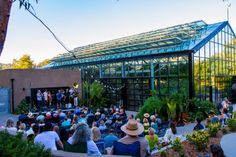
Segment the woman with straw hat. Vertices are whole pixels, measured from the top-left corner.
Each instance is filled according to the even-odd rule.
[[[145,157],[147,152],[148,146],[148,141],[143,137],[139,137],[138,135],[142,134],[144,130],[144,128],[142,124],[137,122],[136,120],[132,119],[130,119],[127,124],[123,125],[121,128],[121,130],[127,135],[118,141],[125,144],[131,144],[137,141],[141,142],[140,143],[140,155],[141,157]]]

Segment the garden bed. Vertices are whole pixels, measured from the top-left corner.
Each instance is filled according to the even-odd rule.
[[[183,151],[184,155],[180,156],[182,157],[195,157],[199,155],[205,156],[204,155],[210,154],[210,145],[215,144],[221,145],[220,144],[221,139],[225,132],[226,133],[230,133],[229,128],[227,127],[223,128],[225,129],[221,129],[217,132],[216,137],[209,137],[209,141],[206,150],[202,152],[198,152],[194,145],[187,140],[182,142]],[[174,151],[174,150],[170,148],[165,151],[163,151],[150,155],[153,157],[180,157],[179,153],[180,152]]]

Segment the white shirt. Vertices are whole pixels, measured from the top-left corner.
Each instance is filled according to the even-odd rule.
[[[93,140],[89,140],[88,142],[87,140],[87,154],[90,155],[97,155],[95,156],[101,155],[100,151],[99,150],[97,147],[97,146]],[[73,142],[72,137],[70,137],[67,142],[70,144],[72,144],[72,140]]]
[[[174,141],[177,136],[174,134],[173,135],[172,131],[170,127],[169,129],[167,129],[165,134],[164,137],[164,141],[167,142]]]
[[[43,94],[44,96],[44,100],[47,101],[48,95],[49,94],[45,91]]]
[[[53,131],[45,131],[41,133],[36,136],[34,140],[34,144],[38,143],[44,145],[45,147],[45,149],[57,150],[56,143],[58,141],[60,141],[60,139],[57,133]]]

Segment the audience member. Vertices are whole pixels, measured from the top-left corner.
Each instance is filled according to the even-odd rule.
[[[87,124],[83,123],[78,123],[76,127],[76,129],[73,135],[69,138],[67,142],[69,143],[68,147],[65,147],[65,150],[67,150],[71,151],[73,149],[72,147],[76,145],[76,146],[80,147],[78,148],[73,151],[79,152],[83,152],[81,153],[87,152],[88,155],[101,155],[101,154],[98,149],[96,145],[92,139],[91,138],[91,131],[88,126]]]
[[[92,140],[94,141],[98,148],[101,153],[104,154],[105,150],[104,141],[101,137],[101,133],[99,129],[100,128],[94,127],[91,129],[92,133]]]
[[[6,124],[5,128],[8,133],[14,135],[16,135],[17,131],[17,129],[14,125],[14,120],[12,118],[8,118],[6,122]]]
[[[203,130],[204,128],[205,127],[201,124],[201,120],[198,116],[198,118],[196,118],[197,124],[195,125],[193,130],[197,131],[198,130]]]
[[[63,150],[63,145],[57,133],[53,131],[52,130],[52,124],[50,123],[46,123],[44,127],[44,131],[36,136],[34,140],[35,145],[37,143],[38,143],[42,145],[44,145],[44,146],[46,149],[57,150],[57,144],[61,150],[62,148]]]
[[[138,135],[142,134],[144,130],[144,128],[142,124],[137,122],[136,120],[130,119],[126,124],[121,127],[121,130],[127,135],[125,136],[119,140],[117,141],[126,144],[131,144],[137,141],[141,142],[140,143],[140,155],[141,157],[145,157],[147,155],[148,145],[148,141],[143,137],[139,137]]]
[[[155,133],[155,132],[154,128],[149,128],[148,131],[148,135],[145,136],[145,137],[147,140],[149,144],[149,150],[150,152],[154,150],[156,147],[157,149],[158,141],[158,137]]]
[[[164,144],[169,143],[172,141],[174,141],[176,137],[177,131],[176,126],[177,125],[173,122],[170,123],[170,128],[166,130],[166,132],[164,136]]]
[[[212,155],[212,157],[225,157],[223,150],[219,145],[213,144],[209,146],[211,147],[210,148]]]
[[[112,147],[114,141],[118,141],[119,139],[114,133],[114,129],[110,129],[109,132],[109,134],[108,135],[104,137],[105,148]]]

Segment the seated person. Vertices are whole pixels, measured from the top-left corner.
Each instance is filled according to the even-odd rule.
[[[150,152],[156,148],[157,148],[158,142],[158,137],[155,133],[155,130],[153,128],[149,128],[148,131],[148,135],[145,136],[145,137],[147,140],[149,144],[149,148]]]
[[[14,120],[12,118],[8,118],[6,122],[6,125],[4,129],[10,134],[12,135],[16,135],[17,133],[17,129],[14,125]]]
[[[172,141],[174,141],[177,136],[176,135],[177,133],[176,124],[173,122],[170,123],[170,128],[166,130],[166,132],[164,136],[164,145],[165,145],[171,142]]]
[[[194,128],[193,130],[195,130],[195,131],[204,129],[204,127],[201,123],[201,119],[199,118],[196,119],[197,123]]]
[[[57,150],[57,145],[62,149],[63,149],[63,145],[57,133],[53,131],[52,130],[52,124],[50,123],[46,123],[44,127],[44,128],[43,132],[38,134],[35,138],[34,140],[34,144],[38,143],[42,145],[44,145],[44,146],[46,149]]]
[[[65,151],[78,152],[83,153],[87,152],[88,155],[101,155],[101,154],[98,148],[94,142],[91,137],[91,131],[88,126],[87,124],[83,123],[78,123],[76,127],[75,131],[71,137],[65,143]]]
[[[127,146],[124,148],[129,148],[128,144],[129,145],[135,144],[131,148],[133,147],[133,149],[136,148],[141,147],[137,150],[139,150],[139,154],[134,155],[144,157],[147,155],[148,145],[148,141],[143,137],[139,137],[138,135],[142,134],[144,130],[144,126],[140,123],[139,124],[136,120],[130,119],[126,124],[121,127],[121,130],[127,135],[125,136],[119,140],[118,140],[118,144],[122,144]],[[114,154],[117,154],[115,150],[114,152],[114,148],[117,143],[117,142],[114,142],[114,146],[113,148]],[[127,155],[132,155],[133,152],[127,152],[126,151]]]
[[[114,141],[118,141],[118,138],[115,134],[114,136],[114,131],[115,130],[111,129],[110,128],[109,133],[108,135],[104,137],[105,148],[110,147],[112,147]]]
[[[101,153],[104,154],[105,152],[105,145],[104,141],[101,137],[101,133],[98,127],[93,127],[91,131],[92,131],[92,140],[94,141],[98,148]]]

